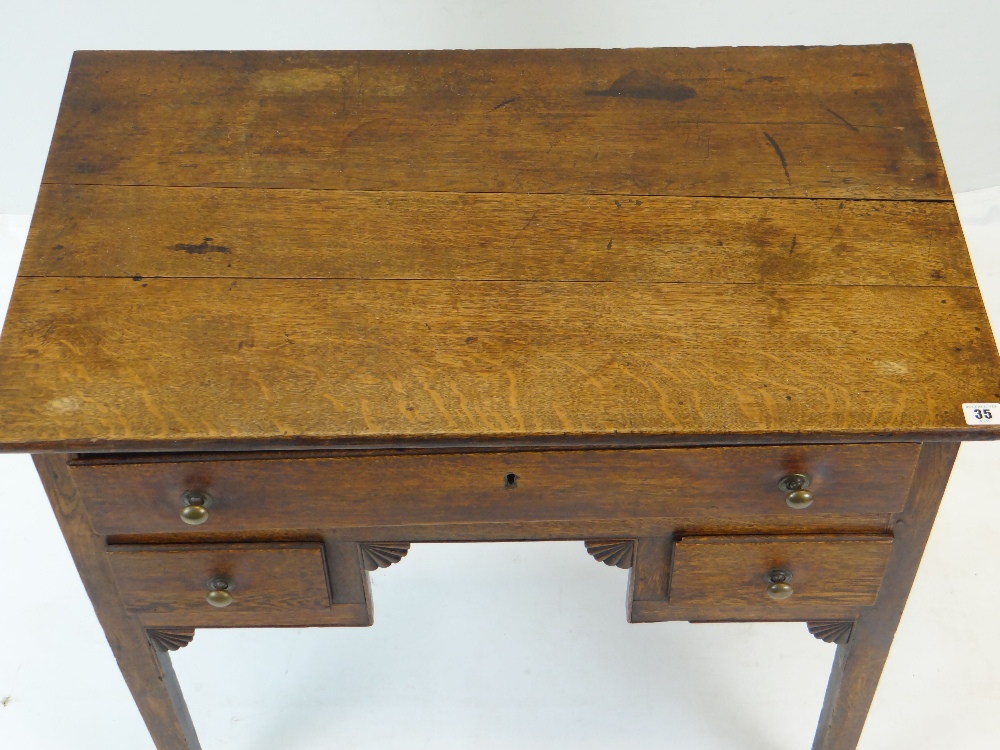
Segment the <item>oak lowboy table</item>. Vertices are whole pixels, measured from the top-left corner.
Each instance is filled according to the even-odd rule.
[[[967,253],[909,45],[856,47],[408,52],[80,52],[74,57],[28,241],[0,344],[0,448],[31,452],[99,619],[158,749],[191,750],[199,745],[168,657],[200,628],[371,625],[368,571],[400,561],[413,542],[577,539],[598,560],[630,570],[627,611],[631,621],[803,621],[815,636],[839,645],[814,748],[850,750],[857,742],[960,442],[999,436],[1000,363]]]

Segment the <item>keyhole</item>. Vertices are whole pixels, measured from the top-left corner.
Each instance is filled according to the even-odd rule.
[[[505,488],[516,488],[519,476],[512,472],[505,474],[504,480],[504,484]]]

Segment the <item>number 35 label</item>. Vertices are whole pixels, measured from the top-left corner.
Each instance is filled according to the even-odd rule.
[[[995,424],[1000,425],[1000,403],[964,403],[963,408],[966,421],[968,425],[990,425]]]

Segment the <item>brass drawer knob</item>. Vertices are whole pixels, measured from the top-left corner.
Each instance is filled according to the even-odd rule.
[[[210,590],[206,595],[206,601],[214,607],[223,608],[228,606],[233,603],[233,597],[231,592],[234,586],[233,582],[229,577],[219,575],[213,578],[209,583]]]
[[[212,499],[209,494],[201,491],[186,491],[182,496],[182,501],[184,506],[180,512],[181,520],[185,523],[191,525],[199,525],[205,523],[208,519],[209,515],[208,510],[212,503]]]
[[[779,482],[778,486],[780,490],[788,493],[785,500],[788,507],[795,509],[804,509],[809,507],[813,503],[814,497],[813,493],[807,490],[810,484],[810,479],[807,475],[801,474],[790,474],[783,477]]]
[[[767,575],[767,580],[769,584],[767,591],[768,596],[775,600],[783,600],[793,596],[794,590],[790,584],[791,574],[787,570],[779,569],[770,571]]]

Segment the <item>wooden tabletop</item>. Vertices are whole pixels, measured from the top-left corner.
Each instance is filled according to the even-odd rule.
[[[966,426],[962,403],[1000,401],[1000,362],[973,274],[909,45],[855,47],[401,52],[79,52],[74,57],[25,253],[0,344],[0,450],[116,451],[439,445],[616,445],[997,437],[997,429]]]

